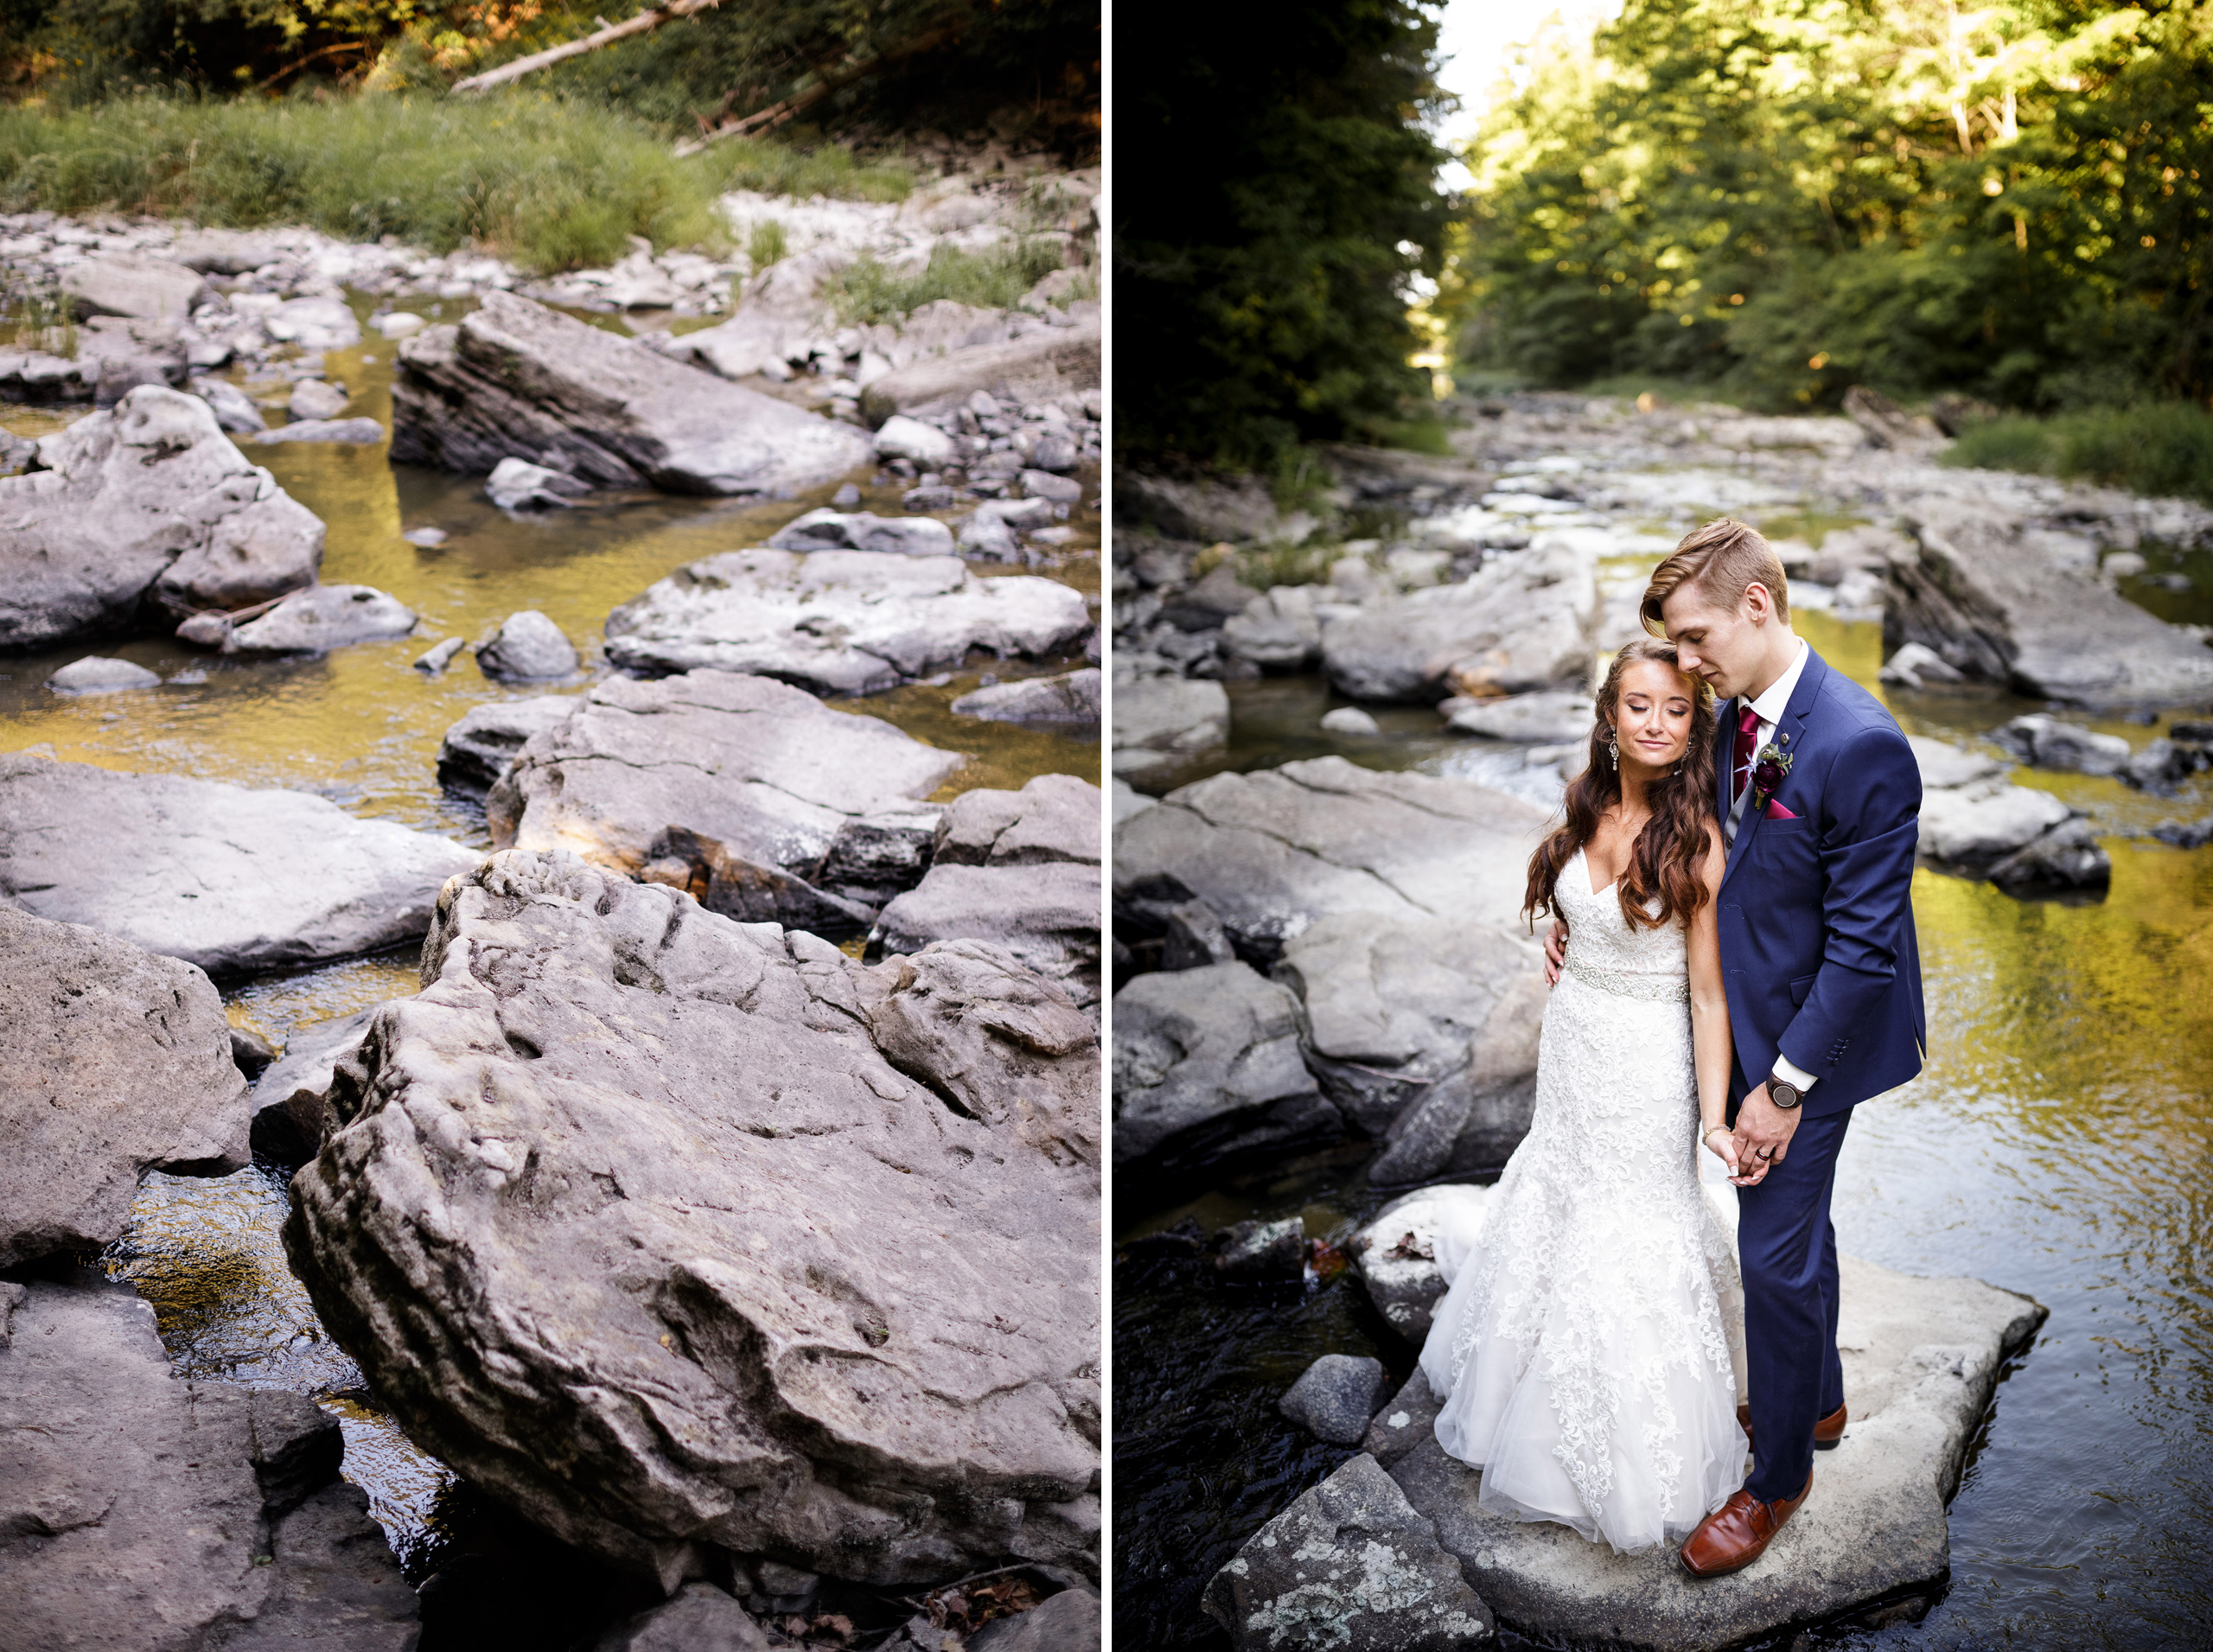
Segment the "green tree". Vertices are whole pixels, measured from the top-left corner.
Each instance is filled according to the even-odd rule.
[[[1435,183],[1442,156],[1425,126],[1441,102],[1432,73],[1437,34],[1427,0],[1294,0],[1119,15],[1125,45],[1114,124],[1115,392],[1119,442],[1128,453],[1266,466],[1297,441],[1370,433],[1398,418],[1425,381],[1406,362],[1417,344],[1406,312],[1415,277],[1438,273],[1451,203]]]

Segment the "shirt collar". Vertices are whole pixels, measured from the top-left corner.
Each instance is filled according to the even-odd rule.
[[[1762,694],[1748,703],[1761,723],[1772,725],[1778,723],[1789,705],[1806,665],[1810,651],[1808,644],[1802,638],[1797,640],[1797,651],[1792,662],[1780,677]]]

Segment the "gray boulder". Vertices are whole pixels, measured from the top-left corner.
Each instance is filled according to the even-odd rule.
[[[2107,888],[2111,883],[2111,857],[2099,840],[2096,829],[2085,818],[2069,818],[1989,866],[1989,880],[2011,893]]]
[[[55,692],[67,695],[96,694],[148,688],[160,686],[160,675],[126,660],[88,654],[60,669],[47,679],[46,686]]]
[[[1435,701],[1449,694],[1508,694],[1588,686],[1601,607],[1592,552],[1557,541],[1549,546],[1494,558],[1465,581],[1381,598],[1322,624],[1323,665],[1339,690],[1358,700]]]
[[[1386,1186],[1501,1165],[1528,1127],[1540,1030],[1547,998],[1540,949],[1532,937],[1465,915],[1419,918],[1356,909],[1323,916],[1285,943],[1275,975],[1299,997],[1304,1012],[1307,1062],[1331,1100],[1359,1129],[1391,1145],[1370,1174]]]
[[[271,237],[252,232],[221,229],[196,229],[179,234],[172,251],[175,262],[189,269],[208,274],[244,275],[278,260],[284,251]]]
[[[1392,1202],[1353,1237],[1346,1247],[1353,1269],[1375,1307],[1397,1332],[1418,1348],[1428,1335],[1435,1306],[1448,1287],[1437,1258],[1436,1240],[1442,1226],[1480,1219],[1491,1192],[1490,1187],[1469,1183],[1445,1183],[1421,1189]]]
[[[1303,1220],[1296,1216],[1272,1221],[1248,1220],[1236,1222],[1219,1230],[1213,1235],[1213,1265],[1216,1272],[1228,1278],[1256,1281],[1291,1282],[1303,1279],[1307,1256]]]
[[[1381,1362],[1368,1356],[1329,1354],[1317,1358],[1284,1395],[1278,1406],[1282,1414],[1328,1443],[1346,1445],[1359,1444],[1387,1390],[1388,1379]]]
[[[1404,772],[1378,773],[1332,756],[1245,774],[1222,773],[1178,789],[1122,824],[1116,833],[1113,879],[1118,905],[1168,881],[1205,903],[1220,916],[1242,957],[1273,962],[1287,942],[1326,914],[1366,911],[1405,922],[1446,916],[1464,923],[1511,924],[1521,904],[1527,863],[1547,819],[1539,807],[1465,781]]]
[[[832,711],[807,693],[764,678],[702,670],[656,681],[611,680],[571,701],[571,714],[529,737],[487,796],[487,818],[494,845],[533,850],[570,849],[616,871],[690,890],[713,909],[734,917],[840,929],[864,928],[876,906],[922,877],[941,811],[921,801],[965,762],[961,756],[926,746],[883,720]]]
[[[180,322],[185,320],[208,289],[201,272],[177,263],[137,253],[105,253],[66,267],[60,276],[59,287],[80,314]]]
[[[1030,1610],[989,1621],[966,1637],[965,1652],[1099,1652],[1102,1642],[1100,1600],[1086,1588],[1066,1588]]]
[[[483,474],[520,450],[592,484],[705,494],[780,495],[834,482],[872,456],[866,434],[682,365],[634,340],[617,337],[513,294],[494,291],[458,326],[434,326],[400,344],[393,386],[392,460]]]
[[[569,507],[574,500],[591,492],[590,485],[561,471],[510,455],[499,460],[488,475],[483,491],[491,502],[502,510]]]
[[[1343,1134],[1343,1118],[1323,1096],[1301,1057],[1299,1007],[1291,992],[1240,961],[1137,976],[1113,996],[1113,1144],[1118,1165],[1149,1163],[1177,1170],[1325,1142]]]
[[[277,1652],[313,1645],[320,1652],[412,1652],[418,1639],[417,1601],[359,1489],[338,1481],[341,1449],[339,1425],[303,1395],[225,1383],[177,1381],[156,1335],[154,1311],[128,1289],[0,1283],[0,1573],[8,1577],[7,1643],[25,1652],[83,1647],[129,1647],[136,1652]]]
[[[727,921],[671,890],[631,883],[567,856],[505,852],[448,889],[426,947],[424,992],[383,1006],[335,1106],[343,1126],[296,1181],[285,1248],[326,1323],[415,1442],[561,1540],[674,1585],[703,1557],[768,1553],[830,1575],[883,1585],[942,1579],[996,1565],[1010,1551],[1048,1564],[1092,1564],[1100,1419],[1096,1044],[1087,1023],[1055,987],[974,941],[865,968],[815,936]],[[987,963],[1001,986],[991,1004],[976,997]]]
[[[1344,737],[1361,738],[1379,737],[1383,730],[1371,714],[1359,707],[1340,707],[1325,713],[1319,721],[1319,725],[1324,731]]]
[[[220,379],[194,378],[188,386],[191,393],[207,402],[221,429],[229,433],[246,434],[260,432],[267,428],[265,417],[254,399],[238,386]]]
[[[957,450],[953,439],[945,431],[917,419],[896,415],[884,421],[875,433],[874,448],[879,458],[906,458],[926,469],[935,469],[954,459]]]
[[[1237,1652],[1287,1652],[1295,1648],[1331,1652],[1453,1652],[1493,1637],[1491,1612],[1469,1586],[1458,1560],[1440,1546],[1433,1522],[1419,1514],[1373,1457],[1356,1455],[1265,1527],[1209,1582],[1202,1603],[1206,1613],[1226,1629]]]
[[[1082,488],[1075,479],[1041,469],[1026,468],[1019,475],[1020,486],[1025,497],[1045,500],[1055,504],[1074,507],[1082,499]]]
[[[360,954],[403,943],[424,931],[441,883],[476,863],[477,853],[458,844],[383,821],[358,820],[322,798],[284,790],[257,790],[169,775],[125,773],[19,753],[0,756],[0,892],[39,917],[92,927],[222,976]]]
[[[1317,603],[1335,593],[1323,587],[1306,586],[1275,586],[1224,621],[1221,647],[1225,654],[1267,671],[1296,671],[1306,669],[1320,659],[1322,620],[1317,612]]]
[[[552,620],[539,610],[521,610],[507,617],[494,637],[476,651],[477,664],[486,676],[501,681],[528,681],[562,679],[576,674],[580,664],[577,651]]]
[[[1576,743],[1588,739],[1595,722],[1595,703],[1587,693],[1565,692],[1546,692],[1456,704],[1450,710],[1448,726],[1455,732],[1496,740],[1540,744]]]
[[[768,1652],[773,1644],[761,1627],[731,1596],[707,1582],[689,1582],[669,1601],[637,1615],[609,1630],[596,1643],[593,1652]]]
[[[1926,859],[1960,868],[1980,870],[2025,846],[2070,818],[2073,811],[2051,793],[2010,784],[1999,763],[1923,737],[1910,737],[1910,740],[1922,769],[1924,791],[1918,822],[1920,854]]]
[[[204,609],[235,609],[311,584],[323,552],[323,523],[279,488],[268,471],[248,463],[201,400],[158,386],[131,389],[112,410],[92,414],[39,443],[43,469],[0,481],[0,646],[24,649],[82,635],[126,631]]]
[[[443,788],[466,794],[482,795],[497,782],[529,739],[564,722],[577,708],[579,698],[571,695],[544,695],[516,699],[494,700],[475,706],[445,730],[437,761],[437,774]]]
[[[1912,689],[1923,689],[1932,685],[1948,686],[1964,682],[1966,678],[1932,650],[1919,642],[1908,642],[1893,653],[1882,667],[1878,677],[1885,684]]]
[[[980,788],[962,794],[947,807],[935,832],[933,867],[1032,864],[1061,862],[1098,866],[1101,858],[1100,789],[1073,775],[1046,775],[1034,777],[1018,791]]]
[[[343,299],[333,297],[304,296],[285,300],[264,315],[261,326],[272,340],[297,345],[304,354],[314,354],[351,348],[361,342],[361,329],[350,308]]]
[[[1388,1470],[1414,1509],[1433,1521],[1438,1541],[1476,1580],[1502,1623],[1560,1642],[1684,1652],[1749,1642],[1875,1600],[1940,1591],[1949,1568],[1945,1506],[1956,1489],[1967,1449],[1988,1406],[2004,1357],[2026,1343],[2046,1315],[2034,1301],[1969,1279],[1917,1279],[1845,1256],[1838,1343],[1852,1422],[1840,1447],[1819,1457],[1811,1496],[1757,1564],[1725,1579],[1691,1579],[1666,1547],[1620,1556],[1559,1526],[1515,1521],[1477,1508],[1478,1475],[1445,1455],[1427,1430]]]
[[[343,388],[322,380],[303,379],[295,383],[288,402],[288,411],[293,420],[327,421],[335,418],[345,410],[350,398]]]
[[[1227,743],[1231,712],[1226,691],[1219,682],[1166,676],[1145,676],[1117,681],[1113,697],[1113,769],[1118,775],[1142,775],[1150,771],[1168,768]]]
[[[1024,679],[977,689],[953,700],[949,708],[954,715],[1045,728],[1094,724],[1100,719],[1103,678],[1099,667],[1088,667],[1055,676]]]
[[[884,519],[868,513],[845,513],[829,508],[804,513],[777,532],[768,542],[770,548],[803,552],[848,549],[914,556],[947,556],[955,553],[953,530],[935,518],[920,515]]]
[[[1095,316],[1071,328],[1046,329],[1007,342],[953,351],[922,360],[875,380],[862,389],[860,410],[871,424],[882,425],[896,414],[958,404],[979,391],[1016,400],[1046,399],[1068,391],[1097,386],[1101,381],[1101,328]]]
[[[255,443],[261,446],[302,443],[364,446],[380,444],[386,437],[383,426],[373,418],[359,417],[347,419],[297,419],[283,426],[264,430],[254,436]]]
[[[201,971],[90,928],[49,922],[0,905],[0,1134],[9,1145],[0,1159],[0,1268],[54,1253],[102,1248],[124,1232],[140,1176],[150,1168],[219,1173],[246,1163],[244,1081],[232,1058],[229,1030],[219,996]]]
[[[1934,496],[1914,501],[1904,514],[1916,544],[1893,556],[1884,626],[1886,652],[1917,641],[1966,677],[2010,686],[2020,693],[2095,707],[2197,704],[2213,698],[2213,654],[2188,632],[2165,623],[2106,587],[2077,558],[2055,553],[2020,521],[1993,512],[1984,501]]]
[[[955,557],[910,557],[873,552],[832,551],[810,553],[756,550],[722,553],[686,565],[610,614],[606,627],[608,659],[620,669],[659,673],[704,667],[773,677],[823,693],[872,693],[960,663],[972,647],[1034,657],[1051,654],[1082,639],[1093,623],[1080,592],[1034,575],[979,579]]]
[[[2041,713],[2019,717],[1990,732],[1987,738],[2018,760],[2035,767],[2102,775],[2114,775],[2127,765],[2133,755],[2129,743],[2120,737],[2098,733]]]
[[[337,1066],[356,1054],[375,1011],[369,1010],[313,1024],[291,1034],[284,1055],[265,1070],[252,1089],[251,1144],[255,1155],[284,1164],[298,1164],[315,1156],[334,1126],[328,1106]]]
[[[286,596],[260,617],[231,629],[220,646],[224,653],[320,654],[354,644],[395,640],[410,635],[417,622],[417,615],[395,598],[368,585],[316,585]]]

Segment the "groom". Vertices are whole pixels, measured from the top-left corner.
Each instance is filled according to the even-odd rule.
[[[1730,849],[1718,899],[1720,944],[1735,1055],[1731,1118],[1742,1170],[1757,1183],[1739,1188],[1738,1241],[1744,1292],[1753,1470],[1744,1486],[1699,1526],[1680,1552],[1684,1567],[1700,1578],[1730,1573],[1755,1561],[1811,1491],[1813,1454],[1841,1440],[1847,1414],[1838,1351],[1839,1266],[1829,1210],[1836,1160],[1854,1105],[1910,1080],[1921,1068],[1926,1036],[1910,895],[1922,791],[1917,765],[1898,725],[1874,698],[1832,668],[1790,629],[1786,577],[1770,546],[1751,526],[1724,518],[1693,532],[1655,569],[1640,609],[1645,628],[1675,642],[1680,661],[1718,694],[1717,801]]]

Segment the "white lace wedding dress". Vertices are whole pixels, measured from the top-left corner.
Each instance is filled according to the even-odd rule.
[[[1483,1471],[1478,1506],[1496,1514],[1562,1523],[1623,1552],[1681,1539],[1743,1483],[1748,1445],[1734,1413],[1743,1380],[1742,1301],[1731,1224],[1734,1190],[1702,1188],[1684,932],[1680,925],[1630,930],[1612,886],[1595,895],[1580,852],[1561,872],[1557,898],[1571,928],[1566,966],[1542,1021],[1534,1122],[1473,1229],[1440,1234],[1436,1253],[1451,1287],[1437,1311],[1420,1361],[1432,1390],[1445,1400],[1434,1430],[1445,1451]]]

